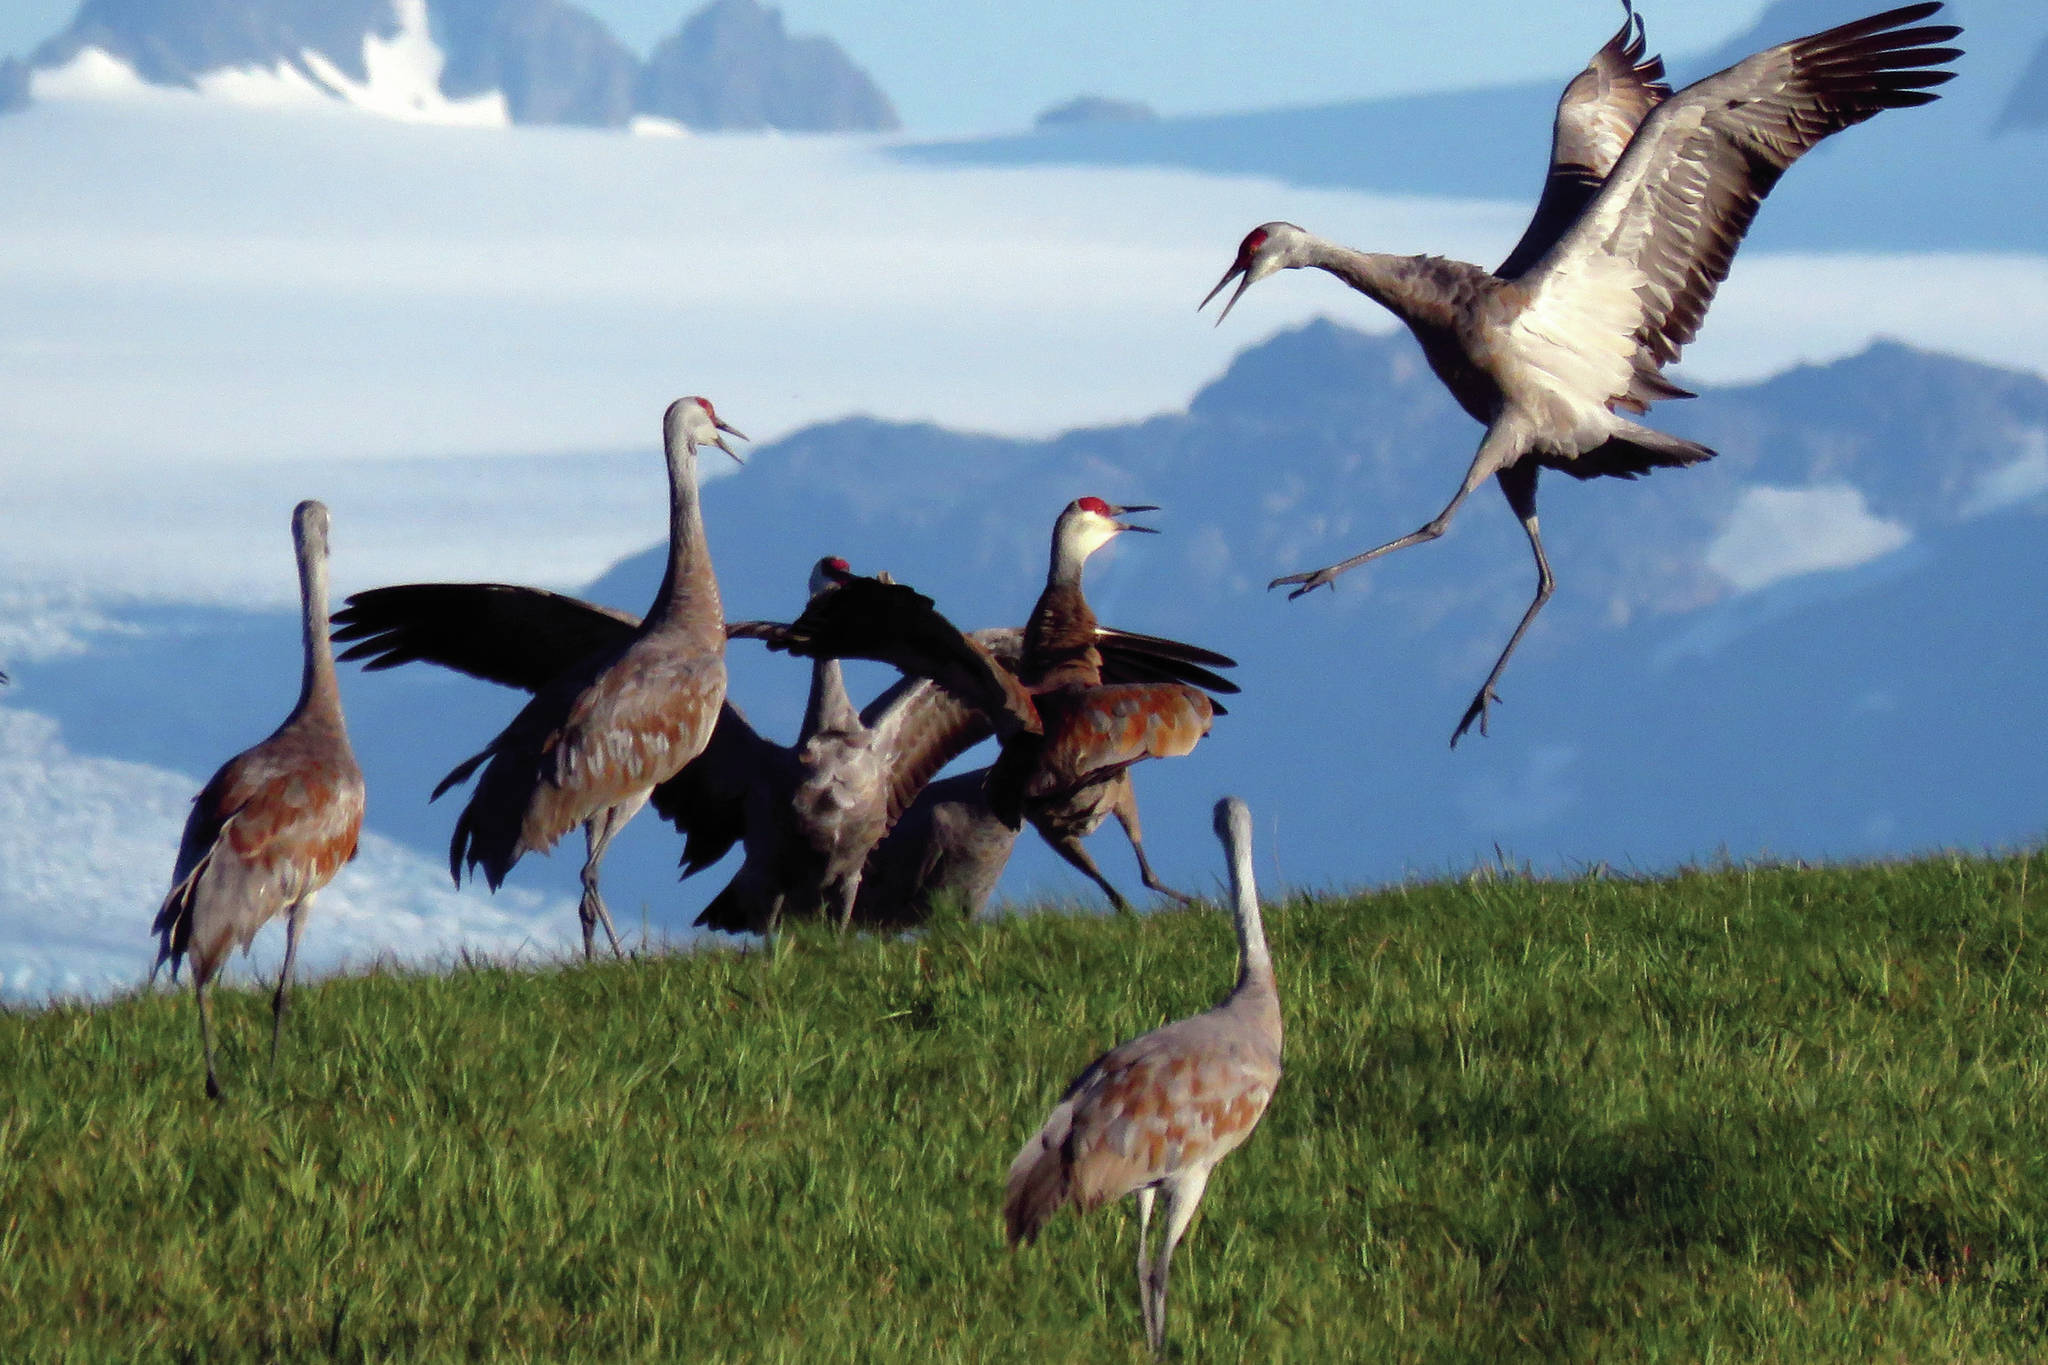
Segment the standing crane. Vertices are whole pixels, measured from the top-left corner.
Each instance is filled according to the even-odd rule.
[[[223,764],[195,798],[182,835],[170,889],[152,925],[160,944],[150,978],[168,961],[174,980],[185,957],[191,956],[208,1097],[220,1098],[206,989],[234,945],[246,951],[259,929],[279,913],[286,917],[285,953],[275,994],[270,1058],[273,1071],[302,922],[315,894],[356,854],[365,805],[364,783],[347,738],[329,637],[327,616],[329,512],[322,503],[308,500],[295,507],[292,523],[301,593],[304,658],[299,701],[273,734]]]
[[[1452,735],[1453,747],[1476,721],[1483,736],[1505,663],[1556,586],[1537,528],[1537,472],[1546,466],[1582,480],[1600,476],[1632,478],[1709,459],[1712,449],[1644,426],[1622,413],[1644,413],[1654,401],[1693,396],[1662,375],[1696,333],[1762,200],[1796,159],[1826,137],[1888,109],[1926,104],[1954,73],[1938,67],[1960,56],[1954,25],[1914,26],[1943,9],[1938,0],[1892,10],[1765,50],[1671,95],[1657,58],[1644,62],[1641,24],[1631,6],[1621,31],[1566,88],[1557,108],[1549,179],[1524,239],[1497,272],[1440,257],[1379,255],[1340,247],[1287,222],[1268,222],[1245,236],[1233,265],[1200,307],[1241,277],[1218,322],[1251,285],[1285,268],[1322,268],[1391,311],[1413,332],[1435,374],[1486,432],[1465,477],[1444,509],[1418,530],[1338,563],[1273,580],[1297,598],[1382,555],[1440,537],[1467,496],[1493,476],[1525,530],[1537,567],[1537,592]]]
[[[615,955],[623,955],[618,935],[598,888],[601,863],[610,841],[644,804],[656,786],[672,778],[707,747],[724,702],[726,681],[723,610],[705,539],[695,462],[699,445],[713,445],[739,461],[723,435],[747,438],[718,417],[709,400],[693,396],[674,401],[665,412],[663,432],[671,505],[669,558],[647,617],[616,647],[599,651],[546,684],[486,748],[454,769],[434,790],[434,798],[484,769],[450,839],[450,868],[459,885],[464,868],[481,868],[494,891],[525,852],[547,850],[580,822],[587,838],[579,913],[586,961],[591,957],[595,926],[602,923]]]
[[[1106,1052],[1076,1077],[1041,1128],[1026,1141],[1008,1170],[1004,1213],[1010,1245],[1033,1242],[1051,1215],[1067,1203],[1085,1211],[1132,1193],[1139,1217],[1137,1270],[1147,1342],[1157,1356],[1165,1353],[1167,1285],[1172,1254],[1196,1210],[1215,1165],[1244,1142],[1261,1119],[1281,1077],[1283,1030],[1276,980],[1261,921],[1252,867],[1250,813],[1242,801],[1227,797],[1215,807],[1215,829],[1227,852],[1240,967],[1236,986],[1215,1009],[1152,1031]],[[1155,1195],[1163,1195],[1162,1234],[1156,1254],[1148,1260],[1146,1248]]]

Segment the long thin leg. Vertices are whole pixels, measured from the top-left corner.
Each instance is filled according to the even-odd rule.
[[[599,890],[601,862],[611,840],[647,800],[645,793],[636,800],[631,799],[596,813],[585,822],[586,860],[581,873],[582,892],[578,909],[582,930],[585,961],[592,960],[594,932],[599,922],[603,925],[615,958],[624,958],[622,946],[608,909]]]
[[[1152,1300],[1149,1286],[1147,1245],[1149,1225],[1156,1191],[1150,1186],[1144,1186],[1135,1191],[1139,1221],[1139,1232],[1136,1251],[1136,1269],[1141,1301],[1141,1309],[1148,1345],[1156,1339]]]
[[[1208,1176],[1207,1170],[1198,1168],[1164,1186],[1166,1199],[1162,1237],[1151,1279],[1156,1335],[1151,1345],[1156,1356],[1164,1358],[1166,1343],[1166,1316],[1167,1290],[1171,1259],[1176,1245],[1183,1235],[1204,1193]]]
[[[1048,844],[1063,858],[1094,881],[1106,893],[1115,909],[1126,912],[1130,905],[1109,881],[1077,839],[1070,835],[1055,837],[1040,830]]]
[[[1191,903],[1192,898],[1163,883],[1157,876],[1149,863],[1142,841],[1142,833],[1134,789],[1127,773],[1119,776],[1120,789],[1117,793],[1111,809],[1126,833],[1140,870],[1142,883],[1148,888],[1183,903]]]
[[[205,1070],[205,1087],[207,1096],[215,1101],[221,1098],[221,1091],[216,1072],[210,1013],[206,992],[207,974],[196,969],[193,973]]]
[[[1525,531],[1537,565],[1538,581],[1535,596],[1453,734],[1450,746],[1454,748],[1476,720],[1483,737],[1488,733],[1488,705],[1500,700],[1494,688],[1510,656],[1540,610],[1554,593],[1554,579],[1540,539],[1535,503],[1536,486],[1540,467],[1532,460],[1498,470],[1497,481]]]
[[[1503,468],[1519,453],[1520,435],[1518,429],[1503,419],[1489,428],[1459,489],[1439,514],[1414,532],[1340,562],[1314,571],[1276,578],[1268,588],[1299,584],[1289,595],[1291,601],[1320,587],[1330,585],[1340,575],[1371,560],[1413,545],[1440,538],[1461,504],[1488,476]]]
[[[273,1032],[271,1042],[269,1065],[270,1076],[274,1079],[280,1035],[284,1019],[289,1007],[289,988],[303,917],[310,900],[310,896],[294,902],[287,911],[285,953],[273,1002]]]

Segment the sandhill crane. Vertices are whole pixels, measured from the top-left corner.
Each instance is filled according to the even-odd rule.
[[[829,612],[807,611],[801,620],[820,624],[843,656],[875,658],[912,674],[865,706],[857,719],[873,752],[886,754],[888,834],[870,855],[885,870],[874,888],[864,870],[853,910],[855,923],[919,923],[944,896],[981,904],[1007,862],[1015,832],[991,812],[983,789],[954,777],[929,804],[918,798],[935,772],[981,739],[1017,725],[1018,704],[926,598],[905,586],[855,578],[834,558],[813,571],[856,590],[829,596]],[[540,691],[588,656],[618,647],[638,625],[631,615],[542,590],[495,584],[408,584],[357,592],[336,618],[339,639],[353,642],[342,656],[375,671],[421,660],[529,691]],[[728,701],[700,760],[654,790],[653,807],[687,834],[685,876],[717,862],[736,842],[749,838],[750,862],[699,917],[698,924],[734,932],[766,930],[775,877],[763,870],[783,862],[766,830],[797,820],[788,804],[800,789],[798,754],[760,737]],[[1194,646],[1098,626],[1095,643],[1104,680],[1113,683],[1182,682],[1227,695],[1238,688],[1210,670],[1234,661]],[[970,638],[1013,675],[1022,666],[1024,628],[974,631]],[[818,902],[821,893],[784,864],[785,916]],[[783,642],[806,637],[793,626],[743,621],[729,625],[728,634]],[[834,664],[829,674],[813,673],[814,700],[844,689]],[[839,781],[831,762],[811,768],[826,790]],[[1136,829],[1135,801],[1130,798],[1127,828]],[[821,661],[839,656],[798,646]],[[911,816],[900,834],[892,827],[907,810]],[[860,590],[873,582],[878,598]]]
[[[152,924],[160,945],[150,978],[168,961],[175,979],[184,957],[190,955],[209,1098],[220,1097],[206,988],[237,943],[246,951],[258,930],[275,915],[286,916],[285,952],[274,1000],[270,1063],[274,1066],[302,922],[314,896],[356,852],[365,804],[364,784],[347,738],[329,638],[326,609],[329,513],[320,502],[308,500],[296,506],[292,522],[301,592],[304,657],[300,698],[284,722],[268,737],[224,763],[198,794],[185,824],[169,893]]]
[[[1245,1141],[1261,1118],[1281,1077],[1283,1030],[1276,980],[1261,921],[1251,862],[1251,818],[1244,802],[1227,797],[1216,805],[1215,828],[1227,851],[1240,965],[1236,986],[1215,1009],[1147,1033],[1104,1054],[1074,1079],[1042,1127],[1026,1141],[1008,1170],[1004,1213],[1010,1245],[1033,1242],[1050,1216],[1069,1202],[1083,1211],[1134,1193],[1139,1217],[1137,1270],[1147,1342],[1159,1356],[1165,1351],[1167,1285],[1172,1254],[1193,1216],[1216,1164]],[[1146,1245],[1155,1194],[1163,1195],[1162,1234],[1156,1255],[1147,1262]]]
[[[745,862],[696,923],[732,932],[764,932],[780,919],[828,915],[845,927],[853,917],[863,864],[877,842],[937,769],[979,736],[960,737],[959,716],[976,707],[1009,714],[983,720],[989,733],[1037,722],[1021,689],[991,658],[959,668],[946,681],[965,701],[920,680],[892,689],[859,714],[854,713],[835,658],[816,659],[803,728],[794,747],[762,737],[728,699],[722,706],[711,738],[698,758],[652,791],[653,808],[688,836],[682,864],[686,878],[717,862],[738,842],[746,848]],[[429,661],[498,683],[539,691],[592,655],[618,650],[639,624],[629,615],[541,590],[493,584],[413,584],[356,593],[336,619],[340,639],[354,642],[342,657],[376,670],[414,661]],[[830,556],[813,566],[809,587],[814,596],[852,578],[844,560]],[[735,623],[727,633],[745,637],[789,630],[766,623]],[[878,923],[901,921],[870,898]]]
[[[704,750],[721,711],[726,689],[722,608],[703,529],[695,462],[698,445],[714,445],[738,461],[723,434],[747,438],[719,418],[709,400],[693,396],[674,401],[664,414],[663,435],[671,498],[670,550],[665,572],[649,612],[623,644],[594,654],[546,684],[485,749],[456,767],[433,792],[434,798],[484,768],[450,842],[450,868],[459,885],[464,868],[481,868],[494,891],[525,852],[550,849],[566,831],[582,823],[587,845],[579,910],[586,961],[600,921],[616,955],[623,951],[599,889],[599,869],[608,844],[653,792]]]
[[[1378,557],[1441,536],[1464,499],[1492,475],[1526,532],[1537,567],[1536,594],[1454,732],[1453,747],[1476,720],[1483,736],[1505,663],[1555,587],[1538,531],[1535,497],[1539,468],[1550,467],[1578,478],[1638,476],[1711,458],[1712,449],[1641,426],[1620,412],[1644,413],[1657,400],[1692,396],[1661,374],[1692,339],[1762,200],[1792,162],[1824,138],[1887,109],[1926,104],[1954,73],[1934,68],[1962,54],[1944,44],[1961,32],[1955,25],[1914,26],[1943,8],[1939,2],[1909,5],[1762,51],[1673,95],[1659,81],[1661,62],[1642,62],[1641,26],[1631,7],[1621,32],[1566,89],[1558,106],[1549,179],[1528,233],[1497,273],[1443,258],[1369,254],[1335,245],[1286,222],[1269,222],[1247,234],[1230,269],[1200,307],[1242,276],[1218,323],[1251,285],[1280,270],[1312,266],[1329,272],[1393,312],[1415,334],[1431,367],[1486,433],[1459,488],[1442,511],[1416,531],[1327,567],[1274,580],[1297,598]]]
[[[1088,496],[1068,504],[1055,524],[1047,583],[1024,629],[974,631],[965,640],[1014,671],[1032,697],[1039,733],[1008,742],[988,778],[990,812],[1014,827],[1027,817],[1053,850],[1096,882],[1119,910],[1128,904],[1079,843],[1113,813],[1123,823],[1147,887],[1185,901],[1156,877],[1144,852],[1135,796],[1126,769],[1144,759],[1189,753],[1221,710],[1203,691],[1236,692],[1236,687],[1208,670],[1232,661],[1194,646],[1100,627],[1080,587],[1086,558],[1125,530],[1150,530],[1118,519],[1148,507],[1118,507]],[[931,610],[931,600],[900,585],[861,580],[862,587],[816,599],[793,627],[781,627],[770,648],[880,660],[913,675],[934,676],[964,643],[958,631]],[[973,711],[955,712],[957,753],[989,732]],[[1008,856],[998,841],[976,836],[971,845],[977,857]]]

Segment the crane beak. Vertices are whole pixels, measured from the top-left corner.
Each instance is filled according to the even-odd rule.
[[[722,420],[715,420],[715,426],[722,432],[744,441],[752,439]],[[714,444],[738,462],[744,464],[744,459],[728,445],[722,436],[714,439]]]
[[[1112,515],[1119,518],[1127,514],[1160,510],[1156,505],[1130,505],[1113,507],[1111,511]],[[1124,522],[1120,520],[1115,523],[1116,531],[1123,532],[1158,533],[1156,529]]]
[[[1236,262],[1198,306],[1198,312],[1202,310],[1236,278],[1243,274],[1243,279],[1235,292],[1226,303],[1216,321],[1219,326],[1253,282],[1245,260]]]

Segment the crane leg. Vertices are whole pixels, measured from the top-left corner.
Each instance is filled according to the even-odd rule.
[[[1330,566],[1273,580],[1268,587],[1295,586],[1288,599],[1299,598],[1319,587],[1330,586],[1341,574],[1372,560],[1410,546],[1440,538],[1464,500],[1490,475],[1505,468],[1520,454],[1521,435],[1517,425],[1502,419],[1489,428],[1457,492],[1437,516],[1414,532]]]
[[[310,897],[295,901],[287,911],[285,952],[277,987],[273,1000],[273,1030],[270,1049],[269,1074],[274,1078],[280,1037],[284,1019],[289,1007],[289,989],[303,917],[309,902]]]
[[[621,943],[608,909],[599,890],[601,862],[611,840],[646,800],[644,794],[639,801],[623,803],[598,812],[585,822],[587,856],[581,875],[582,893],[578,907],[586,963],[592,959],[594,932],[599,923],[603,925],[615,958],[624,958]]]
[[[832,885],[828,892],[832,899],[839,930],[842,936],[849,931],[853,918],[861,881],[861,873],[857,871],[850,876]]]
[[[1154,1341],[1156,1336],[1153,1314],[1153,1307],[1149,1284],[1148,1236],[1155,1194],[1154,1187],[1146,1186],[1137,1190],[1135,1194],[1139,1219],[1139,1226],[1136,1254],[1136,1270],[1141,1302],[1141,1309],[1148,1345]]]
[[[1123,784],[1111,809],[1126,833],[1140,870],[1142,883],[1148,888],[1184,904],[1192,903],[1192,898],[1163,883],[1152,869],[1144,849],[1138,809],[1134,790],[1125,774],[1122,780]]]
[[[1064,859],[1091,879],[1107,894],[1115,910],[1128,912],[1130,905],[1101,871],[1090,855],[1074,836],[1067,834],[1058,837],[1046,836],[1048,844]]]
[[[210,1011],[206,993],[207,975],[195,969],[193,973],[205,1070],[205,1090],[209,1099],[217,1100],[221,1099],[221,1088],[218,1081],[215,1063]]]
[[[1499,470],[1496,479],[1527,535],[1538,570],[1538,582],[1534,597],[1450,739],[1453,749],[1476,721],[1483,737],[1488,733],[1488,706],[1500,700],[1494,688],[1509,659],[1533,620],[1554,592],[1554,580],[1540,537],[1534,498],[1540,466],[1530,461]]]
[[[1207,1171],[1199,1168],[1164,1186],[1165,1200],[1161,1241],[1149,1280],[1152,1297],[1153,1336],[1150,1344],[1156,1356],[1164,1359],[1166,1347],[1166,1316],[1167,1290],[1171,1259],[1176,1245],[1183,1235],[1203,1195],[1208,1177]]]

